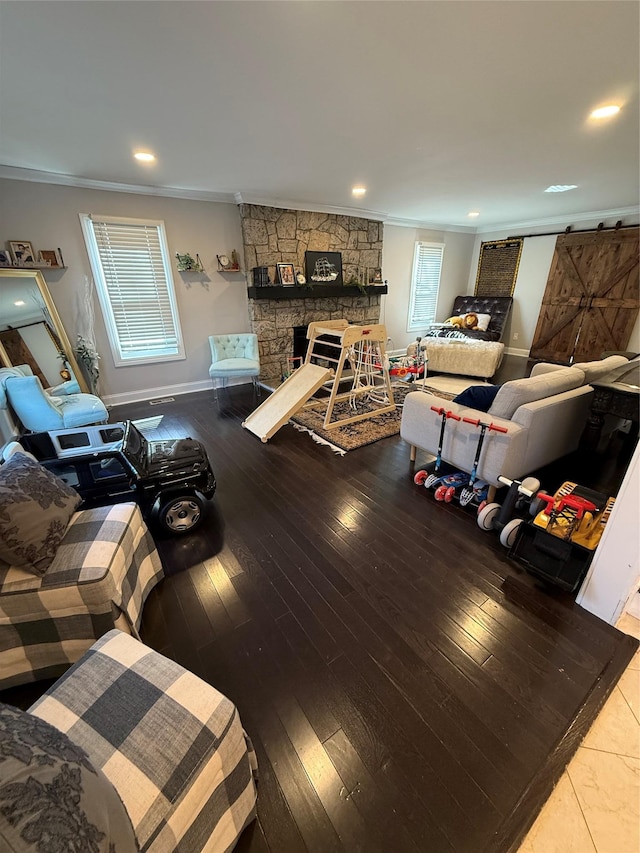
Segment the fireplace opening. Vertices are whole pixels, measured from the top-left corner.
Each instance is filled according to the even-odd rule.
[[[293,357],[300,357],[304,360],[306,356],[308,347],[307,333],[308,325],[293,326]],[[335,367],[335,361],[338,351],[332,346],[326,346],[316,343],[314,350],[314,357],[311,359],[312,363],[321,364],[324,366]],[[336,341],[329,335],[318,336],[318,341]],[[328,364],[324,362],[324,359],[333,359]]]

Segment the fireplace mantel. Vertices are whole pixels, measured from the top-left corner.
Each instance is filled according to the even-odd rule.
[[[255,287],[248,287],[248,298],[255,300],[269,300],[316,299],[330,297],[355,297],[363,295],[361,290],[355,286],[331,285],[315,285],[311,287],[298,287],[275,285]],[[385,285],[371,285],[365,287],[366,295],[377,296],[387,294],[389,288]]]

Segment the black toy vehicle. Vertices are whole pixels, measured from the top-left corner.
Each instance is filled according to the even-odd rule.
[[[22,436],[19,442],[49,470],[79,492],[85,504],[91,506],[135,499],[147,519],[157,519],[164,529],[177,535],[193,531],[201,521],[205,500],[215,495],[216,483],[206,452],[201,443],[190,438],[148,440],[132,422],[120,423],[53,431]]]

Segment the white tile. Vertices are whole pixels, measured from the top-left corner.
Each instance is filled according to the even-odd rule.
[[[636,758],[640,758],[640,726],[634,714],[619,688],[616,687],[589,731],[582,744],[583,748],[617,754]]]
[[[580,748],[569,765],[567,771],[592,838],[598,853],[636,853],[640,848],[640,760],[633,758]]]
[[[640,648],[635,654],[628,666],[627,669],[640,670]]]
[[[519,853],[597,853],[593,843],[569,777],[564,773],[519,849]]]
[[[623,674],[618,682],[617,686],[633,712],[640,725],[640,671],[628,668]]]
[[[640,621],[631,615],[631,614],[624,612],[616,624],[616,628],[624,633],[631,635],[640,640]]]

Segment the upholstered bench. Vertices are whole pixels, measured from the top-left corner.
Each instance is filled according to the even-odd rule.
[[[438,338],[425,337],[422,342],[422,346],[426,346],[426,352],[428,360],[427,368],[429,372],[435,372],[480,377],[488,379],[494,375],[502,361],[504,350],[504,344],[496,341],[485,341],[476,339]]]
[[[25,713],[0,706],[0,753],[9,760],[2,763],[4,775],[13,770],[15,785],[4,785],[0,795],[0,840],[7,830],[10,838],[28,828],[30,798],[15,799],[26,771],[38,789],[37,809],[57,817],[46,824],[50,849],[67,848],[67,809],[88,838],[105,842],[99,849],[144,853],[225,853],[233,848],[244,827],[255,817],[257,763],[233,703],[198,677],[129,636],[114,630],[103,637]],[[93,818],[98,801],[106,801],[115,790],[127,814],[110,814],[98,824]],[[91,775],[103,779],[103,793],[82,798]],[[66,778],[65,799],[55,789],[55,782]],[[59,778],[49,785],[53,766]],[[98,850],[98,845],[86,841],[86,849]],[[85,817],[78,809],[93,811]],[[128,824],[129,839],[122,839]]]

